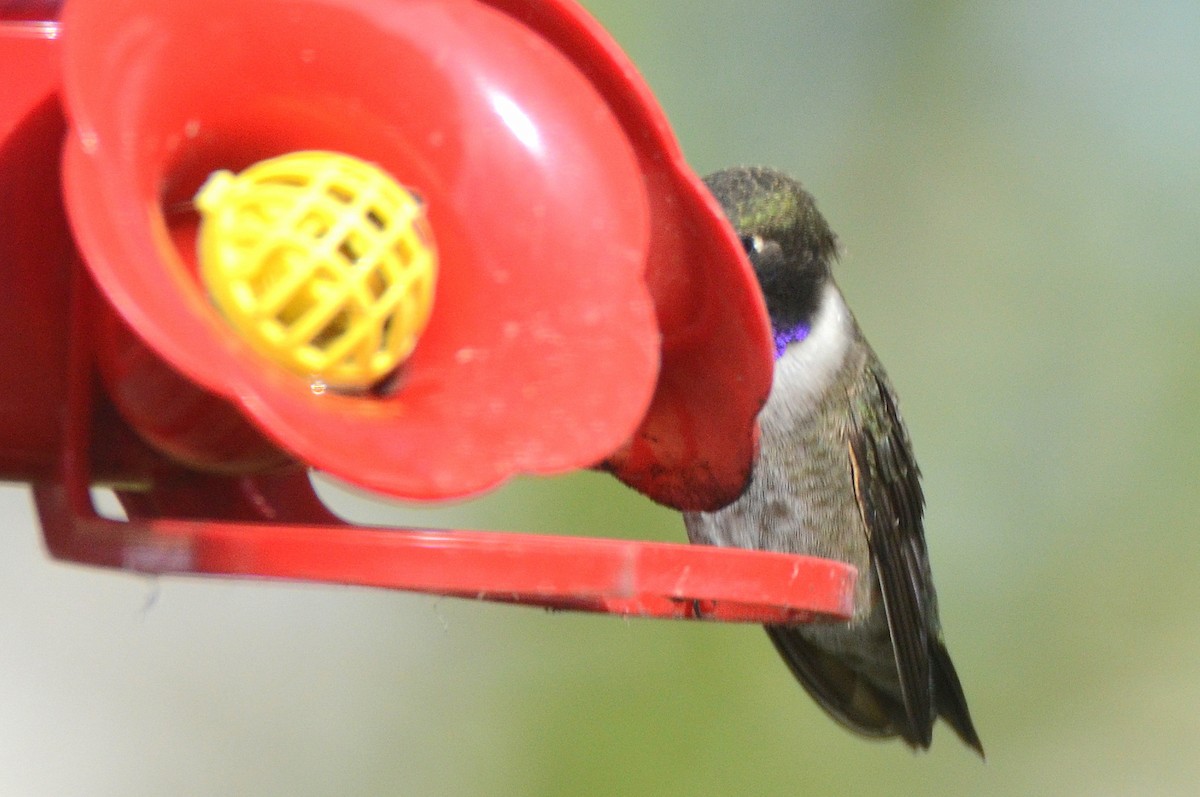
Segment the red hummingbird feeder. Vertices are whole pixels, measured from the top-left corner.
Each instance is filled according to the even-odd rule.
[[[132,571],[313,580],[625,615],[780,623],[849,617],[855,572],[839,562],[774,553],[665,543],[474,531],[364,528],[341,522],[319,502],[307,477],[313,468],[379,494],[420,502],[470,497],[514,476],[600,467],[660,503],[685,511],[717,509],[742,493],[755,456],[757,414],[770,390],[773,351],[763,303],[739,242],[678,148],[663,113],[629,61],[598,24],[570,0],[75,0],[65,3],[0,3],[0,106],[0,332],[0,477],[32,483],[48,549],[59,559]],[[95,485],[112,487],[128,520],[98,517],[88,491]]]

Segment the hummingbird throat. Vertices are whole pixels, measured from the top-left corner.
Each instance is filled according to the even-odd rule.
[[[802,341],[808,336],[811,328],[807,325],[799,325],[794,327],[779,330],[774,333],[775,359],[777,360],[782,357],[788,345],[794,343]]]

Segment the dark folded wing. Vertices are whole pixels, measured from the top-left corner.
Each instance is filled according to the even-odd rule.
[[[881,367],[872,356],[863,389],[866,394],[851,398],[852,411],[859,415],[851,425],[849,445],[857,501],[869,535],[870,547],[893,645],[905,711],[910,721],[912,736],[928,747],[936,714],[929,657],[931,625],[927,603],[932,595],[922,524],[923,496],[919,481],[919,471],[889,383]]]

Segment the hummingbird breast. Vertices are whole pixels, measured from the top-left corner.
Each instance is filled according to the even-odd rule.
[[[759,417],[761,429],[760,451],[748,490],[732,504],[716,512],[684,515],[691,542],[811,555],[848,562],[859,569],[856,619],[870,610],[873,603],[870,553],[867,533],[856,501],[848,442],[849,404],[863,379],[870,352],[835,283],[829,281],[807,338],[790,345],[776,362],[774,383],[768,400]]]

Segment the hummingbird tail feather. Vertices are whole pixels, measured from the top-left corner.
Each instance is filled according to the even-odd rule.
[[[939,638],[931,641],[930,651],[937,712],[949,723],[963,742],[975,750],[983,759],[985,755],[981,741],[973,725],[963,690],[947,649]]]
[[[839,658],[810,643],[795,629],[782,626],[765,626],[768,635],[796,678],[811,696],[831,717],[850,730],[866,737],[883,738],[901,735],[913,747],[927,747],[916,733],[909,729],[905,709],[899,697],[888,694],[870,682]]]
[[[900,736],[914,749],[929,748],[930,728],[914,728],[900,695],[883,688],[849,665],[846,660],[825,651],[810,642],[796,629],[783,626],[765,626],[768,635],[796,678],[811,696],[831,717],[850,730],[866,737],[880,738]],[[962,688],[947,650],[941,640],[934,638],[930,645],[933,696],[937,713],[950,725],[965,744],[984,756],[983,746],[972,722]]]

